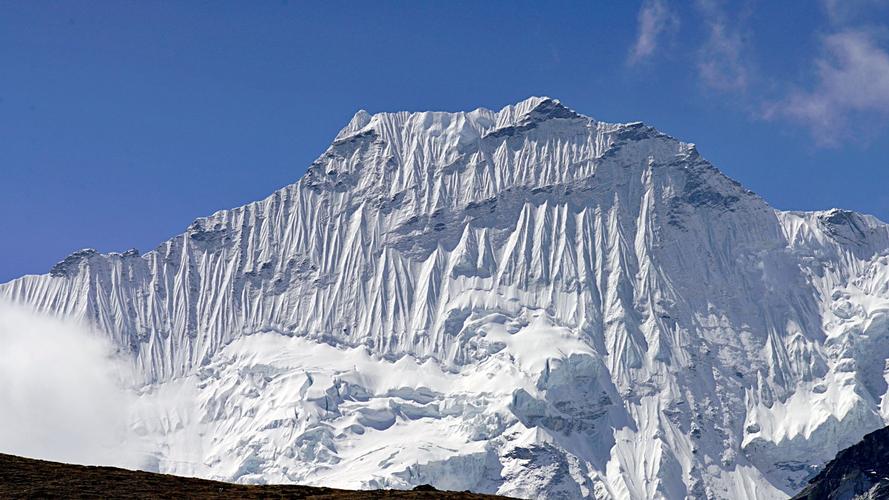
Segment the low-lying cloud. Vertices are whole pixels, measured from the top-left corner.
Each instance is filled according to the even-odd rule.
[[[137,468],[141,459],[131,446],[127,424],[132,395],[126,388],[129,375],[126,364],[116,357],[110,344],[84,325],[36,313],[21,306],[0,303],[0,452],[72,463],[115,465]]]

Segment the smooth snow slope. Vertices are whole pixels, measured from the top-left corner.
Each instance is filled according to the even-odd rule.
[[[346,487],[407,487],[420,484],[538,498],[602,497],[607,498],[775,498],[795,492],[820,464],[889,420],[889,226],[873,218],[841,210],[811,213],[779,212],[713,167],[694,148],[641,123],[609,124],[583,117],[550,98],[532,98],[499,111],[356,114],[302,179],[261,201],[194,221],[187,231],[144,255],[76,252],[43,276],[28,276],[0,286],[0,295],[50,312],[84,318],[101,328],[133,359],[145,383],[133,427],[148,443],[157,470],[249,482],[290,481]]]

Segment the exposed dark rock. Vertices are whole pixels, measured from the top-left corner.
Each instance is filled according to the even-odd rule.
[[[98,254],[95,249],[87,248],[72,253],[67,257],[53,266],[50,271],[50,275],[56,277],[64,277],[76,274],[80,263]]]
[[[889,499],[889,426],[866,435],[861,442],[838,453],[836,457],[828,463],[820,473],[810,480],[810,484],[793,498],[795,499],[820,500]]]

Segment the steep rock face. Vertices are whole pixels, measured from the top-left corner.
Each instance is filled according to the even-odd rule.
[[[832,500],[848,499],[873,500],[889,497],[889,426],[866,435],[862,441],[840,452],[837,457],[830,461],[818,475],[812,479],[810,484],[793,499]]]
[[[780,212],[715,169],[694,148],[640,123],[606,124],[580,115],[549,98],[532,98],[497,112],[357,114],[301,179],[261,201],[194,221],[187,231],[144,255],[76,252],[43,276],[28,276],[0,286],[0,295],[50,312],[87,318],[134,359],[151,402],[168,391],[194,391],[186,406],[171,405],[179,426],[147,409],[135,418],[141,433],[165,443],[156,454],[157,468],[248,481],[271,479],[335,484],[348,469],[355,486],[406,486],[425,483],[532,497],[779,497],[797,490],[822,463],[889,419],[889,227],[874,218],[840,210],[815,213]],[[402,432],[431,433],[427,449],[396,437]],[[417,377],[367,379],[364,371],[397,370]],[[313,347],[331,366],[316,366],[297,353]],[[403,457],[380,457],[374,443],[402,451]]]

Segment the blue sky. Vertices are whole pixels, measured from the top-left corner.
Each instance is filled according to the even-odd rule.
[[[572,2],[194,2],[42,2],[0,1],[0,282],[29,273],[42,273],[73,250],[91,246],[101,251],[148,250],[185,228],[194,218],[261,198],[298,178],[355,111],[496,109],[532,95],[550,95],[582,113],[607,121],[645,121],[676,137],[692,142],[719,168],[782,209],[852,208],[889,220],[889,4],[879,0],[748,1],[592,0]]]

